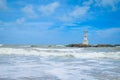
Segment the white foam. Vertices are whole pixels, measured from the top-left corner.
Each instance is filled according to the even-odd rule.
[[[67,49],[69,48],[63,49],[56,49],[42,48],[0,48],[0,54],[12,54],[27,55],[32,55],[47,56],[55,56],[68,57],[83,58],[109,58],[116,59],[120,59],[120,52],[94,52],[96,51],[91,52],[87,51],[89,52],[83,52],[84,49],[77,49],[79,48],[75,49]]]
[[[57,64],[57,67],[56,64],[51,63],[53,64],[53,65],[51,69],[46,71],[47,73],[57,76],[59,79],[64,80],[97,80],[83,72],[83,70],[89,70],[93,67],[89,66],[83,66],[85,65],[78,66],[70,65],[72,66],[67,66],[63,64],[59,63],[61,64]]]

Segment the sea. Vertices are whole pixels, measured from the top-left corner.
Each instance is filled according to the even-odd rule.
[[[100,47],[94,48],[96,47],[82,48],[70,47],[66,47],[63,45],[39,45],[35,46],[27,45],[0,45],[0,80],[120,80],[120,47]]]

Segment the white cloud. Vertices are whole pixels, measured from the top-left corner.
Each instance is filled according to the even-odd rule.
[[[84,6],[80,7],[79,6],[75,7],[75,9],[69,14],[71,17],[75,17],[75,18],[79,17],[83,17],[84,16],[88,13],[89,7],[88,6]]]
[[[72,17],[70,17],[66,12],[66,15],[63,15],[57,18],[61,21],[63,21],[68,22],[73,20]]]
[[[116,10],[116,6],[120,1],[120,0],[95,0],[97,6],[106,7],[111,7],[113,9],[111,10]]]
[[[94,1],[93,0],[90,0],[83,2],[83,5],[88,6],[92,4],[93,4]]]
[[[89,6],[93,5],[94,6],[98,6],[104,8],[111,8],[114,12],[117,8],[117,4],[120,3],[120,0],[86,0],[88,1],[84,1],[83,4],[85,6]]]
[[[23,8],[22,7],[22,11],[26,14],[27,17],[32,18],[37,18],[38,15],[36,13],[32,5],[28,5]]]
[[[43,13],[45,15],[49,15],[55,12],[56,9],[58,8],[59,4],[58,2],[54,2],[47,5],[44,5],[40,6],[39,11]]]
[[[19,18],[14,21],[6,22],[0,21],[0,26],[4,27],[13,26],[13,27],[16,26],[23,25],[23,22],[24,24],[26,19],[23,17],[21,18]]]
[[[28,27],[33,27],[33,30],[34,28],[40,30],[38,31],[42,30],[46,30],[50,28],[53,24],[52,22],[26,22],[26,24],[25,22],[23,26],[27,27],[30,28]]]
[[[64,13],[66,14],[58,18],[62,21],[74,21],[72,20],[78,19],[82,20],[86,19],[89,13],[89,11],[90,7],[88,6],[76,6],[71,12],[67,13]]]
[[[0,0],[0,10],[5,10],[9,7],[7,7],[7,3],[6,0]]]
[[[37,31],[47,30],[52,27],[53,23],[51,22],[27,22],[25,18],[21,17],[23,18],[19,18],[15,20],[17,21],[5,22],[0,21],[0,27],[4,28],[5,29],[9,28],[10,25],[11,27],[11,29],[19,29],[32,30],[39,30]]]
[[[116,34],[120,33],[120,28],[107,28],[109,29],[97,30],[96,33],[99,37],[107,37],[114,36]]]
[[[25,18],[22,17],[22,18],[17,19],[16,22],[18,24],[23,24],[25,22]]]
[[[80,22],[82,22],[86,20],[87,19],[92,19],[92,17],[95,17],[90,15],[97,13],[96,12],[91,10],[90,8],[92,7],[93,8],[97,6],[98,7],[108,9],[106,8],[110,9],[110,7],[113,11],[117,9],[117,4],[120,3],[120,0],[86,0],[88,1],[84,1],[82,4],[82,6],[75,6],[72,10],[71,12],[63,14],[63,15],[59,17],[59,20],[69,22],[74,20],[79,19]]]

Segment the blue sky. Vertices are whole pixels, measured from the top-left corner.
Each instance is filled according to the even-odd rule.
[[[92,44],[98,44],[102,43],[111,44],[120,44],[120,0],[0,0],[0,43],[3,44],[63,44],[78,43],[82,43],[83,41],[83,32],[84,30],[88,30],[88,35],[89,43]]]

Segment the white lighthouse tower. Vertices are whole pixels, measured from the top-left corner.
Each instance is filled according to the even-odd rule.
[[[88,39],[87,36],[88,38],[87,32],[88,34],[88,31],[84,31],[84,38],[83,43],[84,45],[88,45]]]

